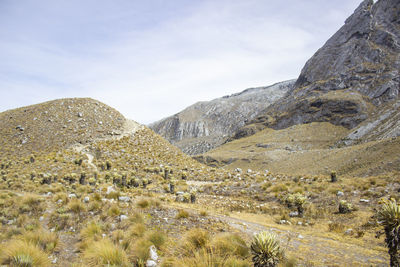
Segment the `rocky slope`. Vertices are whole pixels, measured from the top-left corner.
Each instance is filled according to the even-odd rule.
[[[305,65],[293,88],[286,96],[272,105],[260,116],[236,134],[236,138],[250,135],[266,127],[277,129],[283,129],[298,124],[327,121],[351,129],[356,127],[365,120],[371,118],[378,118],[381,111],[393,110],[398,115],[397,101],[399,97],[400,79],[400,6],[399,0],[380,0],[375,3],[371,0],[365,0],[346,21],[344,26],[326,42]],[[392,132],[387,134],[381,133],[385,136],[398,136],[400,132],[398,126],[394,132],[387,127],[381,126]],[[367,128],[372,130],[372,127],[363,127],[364,135]],[[353,139],[355,134],[348,137]]]
[[[398,171],[398,159],[400,128],[400,100],[399,96],[400,82],[400,2],[396,0],[382,0],[374,2],[365,0],[346,21],[344,26],[325,43],[306,64],[292,89],[282,98],[270,106],[254,120],[235,133],[228,143],[197,157],[199,161],[214,166],[227,165],[229,169],[238,167],[262,170],[268,169],[274,172],[318,174],[335,170],[342,174],[363,175],[373,175],[385,172]],[[321,139],[325,145],[320,147]]]
[[[71,98],[51,101],[30,106],[23,107],[7,111],[0,113],[0,152],[4,154],[22,155],[32,152],[48,152],[65,148],[73,144],[78,143],[84,144],[92,140],[118,134],[122,129],[125,119],[118,111],[98,101],[88,98]]]
[[[192,154],[198,154],[209,150],[223,143],[226,138],[234,133],[247,122],[253,119],[263,110],[268,106],[284,96],[287,91],[293,86],[295,80],[290,80],[266,87],[250,88],[239,93],[205,102],[199,102],[172,116],[151,124],[150,128],[161,135],[173,144],[182,149],[185,153]]]

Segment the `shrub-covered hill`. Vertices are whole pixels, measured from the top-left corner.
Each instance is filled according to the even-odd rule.
[[[115,134],[122,130],[125,119],[118,111],[98,101],[88,98],[72,98],[70,99],[61,99],[10,110],[0,113],[0,151],[1,155],[17,155],[19,156],[28,155],[33,152],[50,152],[60,150],[78,142],[84,144],[89,142],[97,138],[103,138]]]
[[[60,180],[67,183],[74,183],[83,175],[86,182],[94,179],[96,183],[109,182],[113,180],[122,182],[122,177],[132,184],[133,180],[150,183],[155,180],[186,178],[219,180],[227,177],[226,172],[208,168],[195,161],[148,128],[126,119],[118,112],[102,103],[91,99],[62,99],[8,111],[0,113],[2,126],[0,130],[0,163],[1,177],[11,183],[22,183],[27,179],[41,183],[49,183]]]

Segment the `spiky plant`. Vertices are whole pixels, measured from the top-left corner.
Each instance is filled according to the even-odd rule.
[[[288,207],[295,206],[297,209],[300,217],[302,217],[304,212],[304,207],[307,202],[307,197],[303,195],[300,193],[296,193],[294,194],[290,194],[286,197],[285,201]]]
[[[254,264],[254,267],[275,267],[283,257],[283,251],[280,246],[279,240],[277,239],[276,235],[270,232],[264,231],[254,236],[254,239],[251,245],[251,251],[253,255],[252,260]]]
[[[378,211],[377,216],[378,221],[384,226],[385,235],[386,235],[385,241],[388,248],[388,252],[390,256],[390,267],[396,266],[400,266],[400,262],[398,256],[398,250],[400,247],[400,205],[393,199],[390,200],[385,200],[381,209]]]

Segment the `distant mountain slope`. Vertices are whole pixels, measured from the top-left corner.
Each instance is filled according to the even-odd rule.
[[[399,97],[400,79],[400,0],[380,0],[375,3],[371,0],[365,0],[346,21],[344,26],[328,40],[324,46],[317,51],[304,67],[292,90],[288,93],[287,97],[281,99],[272,105],[260,116],[236,134],[236,138],[250,135],[266,127],[277,129],[283,129],[298,124],[327,121],[351,129],[355,127],[365,120],[374,116],[384,110],[392,109],[398,110],[395,105]],[[390,135],[399,136],[398,126],[396,132]]]
[[[247,122],[255,118],[264,109],[285,95],[285,94],[293,85],[295,80],[290,80],[265,87],[251,88],[239,93],[205,102],[199,102],[172,116],[151,124],[150,128],[161,135],[188,154],[198,154],[209,150],[223,143],[226,138],[234,133]]]

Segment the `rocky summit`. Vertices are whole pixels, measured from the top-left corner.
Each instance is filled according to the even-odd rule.
[[[296,80],[291,80],[264,87],[251,88],[238,93],[208,101],[203,102],[199,102],[174,115],[151,124],[150,128],[184,151],[185,153],[194,155],[205,152],[222,144],[225,140],[248,122],[253,119],[271,104],[282,98],[285,94],[293,85]]]
[[[359,138],[369,133],[371,129],[376,129],[382,119],[394,116],[398,117],[400,78],[400,2],[396,0],[383,0],[377,1],[365,0],[345,22],[344,26],[327,41],[323,47],[319,49],[305,65],[293,88],[288,92],[286,96],[267,108],[266,112],[254,120],[236,134],[236,138],[250,135],[266,127],[277,129],[283,129],[294,125],[315,122],[326,122],[352,129],[358,126],[365,121],[369,121],[369,126],[363,126],[362,135],[352,134],[349,138]],[[382,136],[399,136],[398,120],[392,122],[396,125],[397,130],[386,133],[389,127],[382,126]]]

